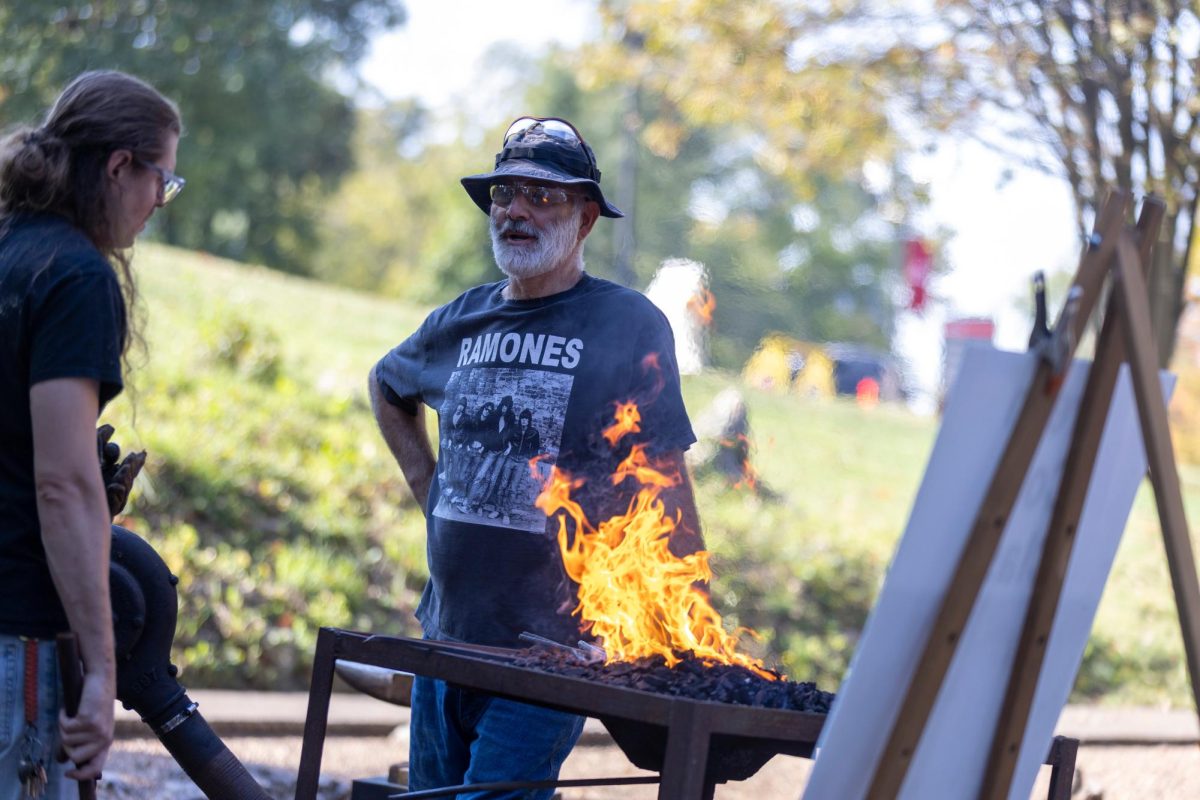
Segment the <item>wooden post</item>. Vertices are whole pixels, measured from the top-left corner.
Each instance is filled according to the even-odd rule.
[[[1200,713],[1200,588],[1186,520],[1163,394],[1158,379],[1158,360],[1151,327],[1146,283],[1137,267],[1132,243],[1123,243],[1118,254],[1115,288],[1122,317],[1126,322],[1123,328],[1144,442],[1181,628],[1194,702]]]
[[[987,800],[1001,800],[1009,792],[1065,578],[1120,365],[1128,362],[1180,620],[1194,700],[1200,713],[1200,591],[1158,373],[1158,361],[1152,333],[1144,273],[1152,262],[1152,249],[1164,211],[1161,201],[1146,200],[1137,228],[1137,242],[1131,231],[1107,221],[1115,203],[1111,197],[1096,225],[1101,240],[1083,260],[1075,281],[1085,295],[1071,329],[1081,332],[1101,283],[1111,273],[1113,290],[1076,421],[1039,566],[979,796]],[[946,672],[989,567],[1006,520],[1029,465],[1024,453],[1041,439],[1048,414],[1038,396],[1046,367],[1041,365],[982,505],[874,776],[868,798],[891,798],[898,794]]]
[[[1082,512],[1121,364],[1125,358],[1116,293],[1110,299],[1079,409],[1031,595],[985,773],[981,800],[999,800],[1007,796],[1013,777],[1070,559],[1076,542],[1075,534]],[[1142,269],[1147,270],[1164,210],[1162,202],[1146,200],[1138,225]]]
[[[1055,371],[1044,359],[1039,365],[1008,442],[995,471],[935,621],[878,764],[867,796],[876,800],[893,800],[898,794],[959,641],[1057,397],[1057,392],[1049,389]],[[1127,198],[1114,192],[1098,217],[1095,232],[1100,240],[1091,242],[1085,251],[1073,284],[1082,291],[1076,318],[1072,320],[1068,350],[1072,351],[1095,303],[1117,243],[1126,212]],[[1056,333],[1062,335],[1065,320],[1060,317]],[[1069,351],[1061,370],[1069,368]]]
[[[658,796],[662,800],[673,800],[677,798],[703,798],[712,796],[712,786],[706,778],[706,769],[711,741],[710,709],[687,705],[672,710]]]

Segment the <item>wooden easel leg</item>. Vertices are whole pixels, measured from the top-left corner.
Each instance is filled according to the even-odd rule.
[[[1000,800],[1008,795],[1032,705],[1076,537],[1119,370],[1125,357],[1116,298],[1112,295],[1095,350],[1096,355],[1089,372],[1040,559],[992,745],[979,800]],[[1162,203],[1146,201],[1138,225],[1143,270],[1149,267],[1152,246],[1162,219]]]
[[[1055,373],[1044,361],[1038,368],[1008,442],[1000,458],[949,585],[895,720],[890,723],[890,735],[876,766],[867,797],[873,800],[893,800],[900,789],[958,644],[1056,400],[1056,392],[1047,391],[1048,380]],[[1114,192],[1096,220],[1097,245],[1084,253],[1074,282],[1082,291],[1069,342],[1073,347],[1094,306],[1123,227],[1127,198]]]
[[[1123,328],[1143,436],[1181,628],[1193,698],[1200,715],[1200,588],[1182,500],[1180,485],[1168,424],[1166,407],[1158,377],[1158,360],[1151,327],[1145,281],[1136,266],[1137,257],[1131,243],[1123,242],[1118,245],[1118,279],[1115,287],[1124,324]]]

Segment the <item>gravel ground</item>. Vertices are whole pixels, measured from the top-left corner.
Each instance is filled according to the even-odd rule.
[[[1200,797],[1200,748],[1190,745],[1155,746],[1083,747],[1079,755],[1076,800],[1108,800]],[[118,740],[112,751],[99,792],[100,800],[158,799],[204,800],[155,739]],[[404,758],[405,743],[401,738],[373,737],[329,737],[325,747],[322,797],[331,800],[348,797],[351,778],[384,775],[389,765]],[[227,738],[226,743],[276,798],[292,798],[301,744],[299,737]],[[809,770],[809,761],[781,756],[771,761],[749,781],[718,786],[716,800],[768,800],[798,798]],[[563,778],[646,775],[632,766],[615,746],[581,746],[567,759]],[[654,800],[656,788],[637,786],[562,790],[563,800]],[[1044,797],[1049,768],[1044,768],[1032,798]]]

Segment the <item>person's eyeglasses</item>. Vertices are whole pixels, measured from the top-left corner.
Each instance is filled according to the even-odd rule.
[[[511,123],[504,137],[504,146],[507,146],[512,138],[537,126],[548,136],[570,143],[582,144],[584,140],[581,134],[568,121],[558,118],[521,117]]]
[[[170,171],[157,165],[142,159],[136,159],[140,165],[157,173],[160,180],[160,187],[159,192],[161,205],[165,205],[178,196],[186,184],[186,180]]]
[[[517,183],[492,184],[489,191],[493,204],[506,208],[512,203],[519,191],[532,206],[538,208],[544,208],[565,203],[576,194],[558,187]]]

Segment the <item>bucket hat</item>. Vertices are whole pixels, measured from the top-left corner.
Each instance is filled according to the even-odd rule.
[[[624,216],[620,210],[605,199],[600,186],[601,173],[597,166],[594,153],[575,128],[565,120],[554,118],[520,117],[510,125],[501,152],[497,154],[493,171],[462,177],[461,183],[475,204],[486,213],[490,213],[491,206],[490,187],[497,182],[518,179],[538,180],[582,190],[599,205],[602,217],[619,218]]]

